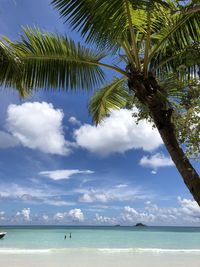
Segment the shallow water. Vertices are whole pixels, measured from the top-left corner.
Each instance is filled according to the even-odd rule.
[[[186,266],[196,267],[200,267],[200,228],[184,227],[147,227],[143,228],[129,227],[56,227],[44,227],[39,226],[35,227],[8,227],[0,228],[0,231],[7,231],[6,237],[0,241],[0,266],[11,267],[23,267],[27,266],[32,267],[40,267],[44,266],[53,267],[94,267],[115,267],[120,266],[127,267],[143,267],[152,266],[157,267],[178,266],[188,267]],[[71,232],[73,238],[68,238]]]
[[[115,251],[118,253],[130,250],[139,252],[152,250],[153,251],[170,251],[168,250],[177,251],[193,251],[200,252],[200,228],[186,227],[147,227],[143,228],[131,227],[64,227],[46,227],[37,226],[33,227],[5,227],[1,230],[7,231],[6,237],[0,241],[0,254],[2,250],[13,248],[17,250],[22,249],[28,249],[33,251],[35,249],[40,250],[44,249],[48,250],[49,249],[57,251],[59,249],[70,249],[74,248],[78,249],[82,248],[89,249],[105,249]],[[72,238],[68,238],[70,233],[72,234]],[[64,238],[66,234],[66,240]]]

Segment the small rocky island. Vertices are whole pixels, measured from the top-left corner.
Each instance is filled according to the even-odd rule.
[[[134,226],[137,227],[146,227],[148,226],[142,223],[138,223]]]

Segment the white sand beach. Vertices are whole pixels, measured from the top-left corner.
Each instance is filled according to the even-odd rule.
[[[77,251],[73,252],[50,253],[42,254],[11,254],[0,254],[0,266],[5,267],[71,267],[125,267],[189,267],[200,267],[200,254],[175,254],[143,253],[139,254],[133,253],[125,253],[121,254],[117,253],[96,253],[80,252]]]

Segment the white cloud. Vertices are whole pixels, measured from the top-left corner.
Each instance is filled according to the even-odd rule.
[[[71,177],[72,176],[76,174],[93,174],[94,172],[95,171],[87,170],[80,170],[76,169],[72,170],[74,169],[69,170],[71,169],[66,169],[64,170],[47,171],[43,171],[39,173],[41,175],[49,178],[53,180],[70,179]]]
[[[155,215],[154,215],[150,213],[143,212],[139,212],[133,208],[129,206],[125,206],[124,209],[122,216],[123,221],[125,221],[127,223],[131,223],[135,224],[139,222],[148,223],[153,222],[155,219]]]
[[[88,203],[99,202],[105,203],[109,201],[112,201],[113,199],[112,195],[110,195],[107,193],[100,193],[94,192],[90,192],[88,193],[84,193],[79,199],[80,202]]]
[[[69,154],[70,150],[70,143],[65,141],[63,130],[62,122],[64,114],[61,110],[54,108],[52,104],[49,104],[45,102],[40,103],[38,102],[28,102],[21,105],[9,105],[7,112],[8,113],[7,122],[7,129],[13,136],[16,139],[24,146],[33,149],[37,149],[45,153],[56,154],[61,155],[65,155]]]
[[[68,121],[73,125],[77,125],[80,126],[81,124],[81,123],[76,117],[72,116],[71,116]]]
[[[101,224],[107,224],[112,225],[117,223],[117,219],[113,217],[109,217],[100,215],[97,213],[95,215],[94,221]]]
[[[5,148],[14,147],[18,145],[19,143],[19,141],[11,135],[5,132],[1,131],[0,132],[0,148]]]
[[[169,167],[174,165],[173,160],[172,162],[171,158],[166,157],[162,154],[161,153],[157,153],[151,156],[143,156],[140,160],[139,164],[144,167],[149,167],[153,169],[152,174],[156,174],[156,170],[161,167]]]
[[[6,220],[5,213],[4,211],[0,211],[0,221],[2,221]]]
[[[59,212],[54,215],[54,220],[58,222],[62,222],[65,218],[67,215],[67,213],[61,213]]]
[[[152,124],[144,120],[140,121],[137,125],[136,120],[132,115],[134,111],[136,113],[136,109],[132,110],[121,109],[112,111],[109,117],[105,118],[103,122],[96,127],[88,124],[84,124],[78,129],[74,132],[74,136],[78,145],[83,148],[87,149],[91,152],[99,154],[105,156],[117,152],[122,153],[128,150],[135,149],[142,149],[146,151],[151,151],[159,147],[163,143],[157,130],[152,128]]]
[[[69,211],[69,217],[73,220],[71,221],[76,221],[83,222],[84,220],[84,216],[82,211],[80,210],[82,209],[76,209],[78,208],[74,209],[73,209]]]
[[[48,198],[50,199],[45,199],[41,201],[45,204],[46,204],[54,206],[60,206],[58,207],[63,206],[73,206],[77,203],[70,201],[60,200],[52,198]]]
[[[0,183],[1,190],[0,195],[0,199],[10,198],[15,199],[22,199],[26,200],[27,199],[31,199],[31,197],[36,198],[36,199],[41,197],[45,195],[45,191],[41,190],[43,189],[27,187],[18,185],[19,184],[11,183]]]
[[[22,209],[23,210],[17,212],[16,215],[17,220],[27,222],[31,221],[30,215],[31,213],[30,208],[26,208]]]
[[[60,193],[54,189],[53,190],[50,188],[46,186],[42,187],[43,186],[37,187],[29,187],[23,186],[13,183],[0,183],[1,190],[0,194],[0,198],[7,198],[22,199],[27,200],[32,198],[35,199],[39,199],[39,200],[43,197],[53,196]]]
[[[44,222],[48,222],[49,220],[49,216],[45,214],[42,215],[42,219]]]
[[[82,194],[79,199],[80,202],[87,203],[93,203],[97,202],[104,203],[115,201],[133,201],[141,199],[146,199],[147,198],[151,200],[152,196],[151,192],[144,192],[141,188],[137,187],[136,186],[132,187],[131,186],[127,188],[126,186],[116,187],[116,186],[112,188],[110,188],[94,189],[86,189],[82,191],[79,192],[82,193]]]
[[[190,199],[186,199],[184,198],[182,199],[179,195],[178,200],[178,201],[181,207],[183,213],[186,215],[192,216],[194,218],[198,218],[200,222],[200,208],[197,203],[197,202]]]
[[[62,212],[64,213],[59,212],[54,215],[54,220],[60,223],[63,222],[83,222],[85,220],[83,212],[82,213],[81,209],[75,208],[76,209],[72,209],[68,212]]]
[[[18,201],[26,203],[43,204],[45,204],[55,206],[74,206],[75,202],[70,201],[66,201],[66,200],[61,198],[60,196],[67,195],[66,189],[56,189],[56,188],[45,185],[33,186],[33,185],[29,187],[23,186],[13,183],[0,183],[0,186],[2,189],[0,193],[0,200],[1,200],[5,201],[6,199],[11,200]]]
[[[128,206],[124,207],[124,209],[121,215],[121,218],[124,223],[131,224],[135,224],[140,222],[152,225],[158,224],[159,225],[199,225],[200,221],[200,208],[196,202],[190,199],[183,199],[180,197],[178,197],[178,207],[160,207],[156,204],[149,201],[146,202],[144,210],[136,210],[135,208]]]
[[[117,188],[125,188],[129,186],[126,184],[120,184],[115,186]]]
[[[21,212],[21,213],[26,221],[30,221],[30,208],[24,208]]]
[[[51,224],[56,223],[60,224],[67,223],[86,223],[107,224],[134,225],[139,222],[149,225],[191,225],[198,226],[200,223],[200,208],[194,200],[178,197],[177,200],[177,207],[161,207],[154,203],[150,201],[146,201],[144,207],[139,209],[132,206],[127,205],[122,209],[119,205],[116,209],[122,211],[115,217],[110,217],[103,213],[106,208],[108,214],[108,209],[113,210],[116,206],[91,206],[91,208],[85,209],[89,212],[92,212],[94,217],[90,221],[85,219],[85,215],[80,208],[76,208],[69,210],[65,212],[58,212],[53,216],[48,215],[45,213],[39,214],[37,213],[35,214],[31,212],[30,208],[24,208],[13,215],[11,214],[5,216],[5,212],[3,211],[0,212],[0,218],[3,222],[14,223],[14,224],[19,223],[19,224],[26,223],[49,223]]]

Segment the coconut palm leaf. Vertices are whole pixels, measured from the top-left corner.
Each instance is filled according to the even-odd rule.
[[[185,83],[185,86],[190,83],[191,80],[195,79],[199,79],[199,70],[198,66],[200,65],[200,43],[193,43],[192,45],[185,48],[186,49],[178,50],[173,50],[170,46],[167,50],[167,54],[161,59],[162,58],[154,58],[151,63],[151,67],[155,70],[157,77],[158,77],[163,80],[173,75],[176,74],[176,79]]]
[[[128,100],[130,98],[125,81],[127,81],[125,77],[121,78],[117,78],[115,79],[104,87],[96,91],[93,96],[90,100],[88,108],[94,122],[97,124],[114,109],[119,109],[125,107]]]
[[[96,52],[92,50],[84,47],[79,44],[75,45],[73,41],[64,36],[51,34],[52,33],[42,32],[36,28],[32,29],[28,28],[24,30],[24,35],[21,35],[21,41],[16,43],[8,42],[9,44],[24,64],[23,73],[24,84],[32,88],[69,88],[73,89],[80,88],[84,89],[99,85],[104,80],[104,74],[102,70],[98,65],[98,62],[104,57],[104,53]]]
[[[86,40],[88,42],[95,43],[96,45],[114,49],[119,48],[125,37],[129,40],[132,46],[134,57],[137,64],[139,66],[136,42],[136,37],[135,32],[139,26],[140,30],[142,24],[144,24],[145,16],[137,16],[139,10],[144,10],[153,2],[166,7],[169,8],[170,5],[163,1],[155,0],[106,0],[97,0],[93,1],[89,0],[53,0],[52,3],[59,11],[61,16],[64,17],[65,21],[69,23],[73,29],[77,29]]]
[[[91,89],[100,85],[104,79],[104,73],[101,67],[106,67],[114,70],[120,72],[119,68],[102,63],[101,60],[105,57],[104,53],[87,48],[78,43],[77,45],[67,37],[56,34],[41,31],[37,28],[32,29],[30,28],[24,28],[24,33],[21,37],[21,41],[14,43],[6,39],[9,46],[15,53],[19,59],[23,64],[23,69],[21,77],[25,85],[29,88],[58,88],[66,89],[70,88],[74,90],[78,88],[85,89]],[[123,70],[122,73],[126,73]]]
[[[167,55],[170,48],[176,51],[184,49],[189,46],[196,42],[200,42],[200,34],[199,36],[200,30],[199,24],[200,18],[200,12],[194,12],[189,14],[181,14],[181,15],[177,13],[171,16],[168,16],[168,22],[163,25],[161,29],[155,33],[154,33],[152,37],[154,41],[149,57],[149,61],[157,59],[161,61],[163,57]]]

